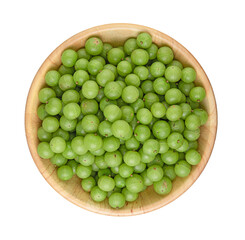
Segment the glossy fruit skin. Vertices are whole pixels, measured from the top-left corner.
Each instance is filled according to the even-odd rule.
[[[96,182],[94,178],[90,176],[90,177],[83,179],[81,182],[82,187],[84,191],[89,192],[93,189],[92,188],[96,185]]]
[[[115,183],[116,187],[120,188],[124,188],[126,184],[126,182],[125,178],[121,177],[118,173],[114,178]]]
[[[182,134],[176,132],[172,132],[168,137],[167,140],[167,144],[168,144],[170,148],[175,149],[177,149],[182,146],[183,142],[184,142],[184,138],[183,138]]]
[[[140,33],[137,37],[136,41],[138,46],[141,48],[142,48],[146,49],[150,47],[152,43],[152,39],[150,34],[146,33]]]
[[[138,197],[138,193],[134,193],[130,192],[127,188],[123,188],[122,193],[125,197],[125,199],[127,202],[131,202],[135,201]]]
[[[169,150],[166,152],[162,154],[161,153],[161,158],[164,163],[168,165],[170,165],[174,164],[178,161],[179,157],[179,155],[177,151],[174,151],[170,149],[171,150]]]
[[[191,114],[192,110],[190,105],[186,103],[181,103],[179,106],[181,107],[182,113],[181,119],[182,118],[184,120],[185,120],[187,116]]]
[[[73,175],[72,168],[69,166],[66,165],[59,167],[57,171],[57,175],[60,180],[66,181],[71,179]]]
[[[157,78],[158,77],[162,77],[164,75],[165,71],[165,69],[166,69],[164,64],[161,62],[154,62],[150,67],[150,73],[151,73],[153,77]]]
[[[79,155],[85,155],[83,154],[87,153],[88,150],[84,143],[84,138],[81,136],[76,136],[76,137],[72,139],[71,143],[71,147],[74,152]]]
[[[141,157],[139,153],[134,151],[127,151],[123,157],[124,162],[129,166],[133,167],[138,165],[138,163],[139,165],[141,161]]]
[[[146,170],[142,172],[141,175],[143,179],[145,187],[146,186],[151,186],[153,183],[154,182],[149,179],[151,178],[148,178],[147,174],[147,170]]]
[[[78,118],[81,113],[81,109],[79,105],[76,103],[72,103],[74,102],[70,103],[69,103],[64,106],[63,111],[64,116],[69,120],[73,120],[77,118]]]
[[[70,90],[65,91],[62,95],[62,101],[64,104],[71,103],[78,103],[80,101],[80,97],[79,93],[75,90],[72,89]]]
[[[88,67],[87,66],[89,74],[91,74],[91,76],[96,76],[101,70],[102,72],[103,66],[103,64],[99,61],[95,59],[90,61],[89,60]]]
[[[124,59],[125,55],[123,51],[124,50],[122,50],[119,48],[113,48],[107,53],[107,57],[109,62],[110,63],[114,65],[118,65],[117,64]]]
[[[176,66],[170,66],[166,68],[165,74],[165,78],[170,82],[178,82],[181,78],[182,72],[180,68]]]
[[[166,112],[166,116],[168,120],[172,121],[176,121],[180,119],[183,113],[183,112],[182,108],[178,105],[173,105],[169,107]]]
[[[98,113],[99,107],[97,101],[94,99],[84,99],[81,103],[81,114],[85,115],[94,114]],[[83,119],[83,116],[82,117]]]
[[[124,46],[124,51],[127,53],[125,54],[131,55],[131,54],[135,49],[139,48],[138,46],[135,38],[129,38],[129,39],[125,41]]]
[[[59,127],[59,122],[57,118],[53,117],[47,117],[43,120],[42,125],[43,128],[46,132],[51,133],[52,133],[56,131]]]
[[[90,152],[86,152],[85,154],[81,155],[76,158],[77,161],[84,166],[92,166],[95,160],[95,156]]]
[[[99,188],[98,186],[94,186],[91,190],[91,191],[90,195],[92,199],[96,202],[100,202],[104,201],[107,195],[107,193]]]
[[[191,165],[187,162],[185,160],[181,160],[177,162],[174,169],[177,176],[182,177],[187,177],[190,173],[191,169]]]
[[[100,123],[98,127],[98,130],[101,135],[105,137],[109,137],[112,136],[111,125],[113,124],[106,120],[101,122]]]
[[[44,130],[43,127],[40,127],[38,130],[37,134],[38,138],[41,142],[50,142],[50,141],[52,138],[52,133],[49,133]]]
[[[133,63],[138,66],[142,66],[148,63],[149,59],[149,55],[147,51],[142,49],[137,49],[132,52],[131,57]]]
[[[171,88],[173,89],[170,89],[166,92],[165,97],[165,99],[167,103],[172,105],[175,104],[180,103],[182,96],[181,92],[180,90],[176,88]]]
[[[105,69],[101,70],[96,77],[96,80],[99,85],[103,87],[105,87],[106,83],[114,81],[115,77],[115,74],[109,69]]]
[[[205,99],[206,93],[206,92],[204,88],[200,87],[193,87],[190,92],[189,96],[192,101],[194,102],[198,102],[198,103],[202,101],[203,101],[204,97]]]
[[[182,145],[179,147],[175,149],[180,153],[186,152],[188,150],[189,146],[188,141],[185,139],[184,138]]]
[[[178,85],[179,90],[187,96],[189,96],[189,94],[191,90],[195,85],[193,82],[189,83],[185,83],[185,82],[181,80]]]
[[[98,181],[98,185],[101,190],[108,192],[113,190],[115,186],[115,182],[111,177],[105,176],[101,176]]]
[[[64,157],[70,160],[71,159],[75,159],[77,156],[77,154],[73,151],[71,147],[71,143],[69,142],[70,141],[66,142],[66,148],[64,152],[62,154]]]
[[[155,192],[161,195],[164,195],[169,193],[172,189],[172,184],[171,180],[167,177],[164,176],[160,181],[156,182],[153,184]]]
[[[168,151],[169,149],[169,145],[168,147],[167,140],[165,139],[163,140],[159,140],[159,147],[160,145],[159,150],[159,154],[162,154]]]
[[[105,153],[105,157],[104,155],[105,161],[108,167],[115,167],[120,166],[120,165],[122,162],[122,155],[119,151],[115,151],[113,152],[109,152]]]
[[[81,86],[87,81],[89,80],[89,73],[88,75],[87,71],[83,70],[78,70],[74,73],[73,78],[73,79],[76,85]]]
[[[123,60],[125,61],[121,61],[117,66],[117,70],[119,75],[124,77],[131,73],[132,71],[132,67],[131,63],[127,62],[129,61]]]
[[[67,67],[63,65],[61,65],[58,70],[58,71],[61,75],[62,76],[66,74],[68,74],[72,75],[75,71],[74,67]]]
[[[114,194],[113,192],[109,198],[109,205],[113,208],[122,208],[125,204],[125,196],[121,193],[117,193],[115,192]]]
[[[73,67],[75,64],[78,57],[77,53],[75,53],[77,52],[71,49],[68,49],[66,50],[62,53],[61,60],[64,66],[69,67]]]
[[[134,109],[130,106],[122,106],[121,108],[122,116],[121,118],[129,123],[133,120],[134,116]]]
[[[76,71],[81,70],[87,71],[88,62],[90,62],[85,58],[81,58],[77,60],[74,67]]]
[[[145,94],[143,99],[145,102],[146,109],[147,108],[150,110],[153,103],[159,102],[159,98],[157,94],[151,92],[146,94]]]
[[[173,165],[167,166],[169,165],[165,165],[163,166],[164,176],[168,177],[172,182],[176,177],[176,174],[174,170],[174,166]]]
[[[200,124],[203,125],[207,122],[208,118],[208,113],[203,109],[195,109],[194,108],[193,113],[199,117],[200,119]]]
[[[195,102],[190,99],[190,97],[187,97],[186,99],[186,103],[189,104],[192,109],[193,110],[199,108],[200,106],[199,102]]]
[[[145,141],[142,148],[143,149],[143,153],[147,154],[148,155],[152,155],[154,156],[158,154],[159,152],[160,146],[158,141],[154,139],[149,139]]]
[[[49,143],[45,142],[40,142],[42,143],[39,143],[37,150],[38,155],[42,158],[44,159],[48,159],[54,156],[54,152],[51,149]]]
[[[72,169],[73,174],[74,176],[77,172],[77,170],[78,162],[77,162],[74,160],[68,160],[67,164],[66,165],[71,167]]]
[[[187,162],[192,165],[197,165],[201,160],[201,156],[199,152],[194,149],[191,149],[187,151],[185,157]]]
[[[144,108],[145,105],[143,100],[142,99],[138,99],[133,103],[129,105],[133,108],[135,114],[136,113],[137,113],[138,110],[142,108]]]
[[[161,95],[165,95],[168,90],[170,89],[170,85],[164,77],[160,77],[156,79],[155,79],[153,83],[153,88],[156,93]]]
[[[90,166],[84,166],[80,164],[77,166],[76,173],[78,177],[83,179],[87,178],[91,175],[92,171],[92,167]]]
[[[58,98],[62,97],[63,93],[63,92],[59,86],[60,85],[55,85],[57,86],[53,86],[52,89],[55,91],[56,97],[60,97]]]
[[[59,167],[64,165],[66,164],[68,160],[61,154],[55,154],[54,156],[50,158],[51,163]]]
[[[137,141],[138,140],[140,142],[144,142],[146,140],[150,138],[151,134],[151,132],[148,126],[143,125],[140,125],[136,126],[136,127],[134,131],[134,135]]]
[[[70,74],[65,74],[61,76],[59,80],[59,86],[62,91],[65,91],[71,89],[75,89],[76,85],[74,81],[73,76]]]
[[[139,174],[143,172],[146,168],[147,167],[146,163],[140,162],[138,165],[134,166],[134,172]]]
[[[158,48],[156,44],[152,43],[150,47],[146,49],[149,55],[149,59],[152,60],[156,58],[157,54]]]
[[[153,84],[151,80],[146,80],[141,83],[141,88],[144,94],[145,94],[149,93],[154,92]]]
[[[188,83],[189,83],[193,82],[196,78],[196,73],[194,69],[190,67],[187,67],[182,70],[182,74],[181,78],[183,82]]]
[[[95,134],[93,133],[89,133],[91,134],[86,134],[84,138],[84,144],[86,148],[90,151],[97,151],[102,148],[103,144],[103,141],[101,137],[95,133]]]
[[[105,60],[107,58],[107,54],[109,51],[109,50],[113,48],[111,44],[107,43],[103,43],[103,49],[101,53],[100,52],[100,56],[102,56]]]
[[[133,175],[126,179],[126,187],[130,192],[134,193],[138,193],[142,191],[144,187],[143,179],[140,175],[136,174],[133,174]]]
[[[37,115],[42,122],[37,132],[39,143],[37,149],[38,155],[56,166],[59,180],[67,181],[75,174],[80,180],[82,189],[90,194],[91,199],[96,202],[104,201],[108,197],[109,206],[114,209],[123,208],[126,203],[136,201],[140,192],[152,185],[156,193],[160,195],[168,194],[172,188],[172,182],[177,177],[188,177],[191,171],[192,166],[199,164],[202,157],[198,149],[198,139],[200,135],[200,129],[208,120],[208,113],[201,106],[206,94],[205,89],[201,86],[197,86],[195,82],[197,73],[192,67],[183,67],[182,63],[174,58],[174,52],[170,47],[153,44],[150,34],[142,32],[137,37],[126,40],[123,46],[114,47],[109,43],[103,43],[96,35],[88,38],[84,47],[76,51],[67,48],[61,55],[61,66],[56,70],[49,70],[45,76],[46,86],[38,92],[38,96],[41,103],[37,110]]]
[[[171,130],[174,132],[178,132],[181,133],[183,132],[185,128],[185,124],[183,120],[181,119],[180,119],[176,121],[171,121],[169,122]]]
[[[138,121],[142,124],[147,125],[151,122],[153,117],[151,112],[146,108],[141,108],[143,109],[138,110],[137,115],[136,114]]]
[[[137,87],[139,87],[141,82],[140,83],[140,79],[136,74],[130,73],[132,74],[128,74],[125,79],[125,81],[127,85],[131,85]]]
[[[106,64],[105,59],[101,56],[94,56],[90,59],[92,60],[96,60],[100,62],[103,66]]]
[[[64,152],[64,151],[66,147],[66,142],[62,137],[56,136],[58,137],[53,137],[50,142],[50,146],[51,150],[55,153],[60,153]]]
[[[113,136],[109,137],[108,137],[104,139],[103,145],[103,149],[107,152],[113,152],[117,150],[120,146],[120,140],[116,138]]]
[[[185,129],[183,133],[183,136],[189,141],[193,141],[197,140],[200,136],[200,129],[198,129],[193,131],[186,129]]]
[[[177,60],[173,60],[172,62],[167,65],[167,67],[172,66],[176,66],[180,68],[182,71],[183,67],[183,66],[181,62]]]
[[[156,121],[153,125],[152,130],[153,135],[158,139],[166,139],[169,135],[171,131],[171,130],[170,126],[168,122],[163,120],[158,120],[160,121]]]
[[[49,115],[45,110],[45,104],[40,104],[37,110],[37,114],[39,118],[39,119],[43,121],[48,115],[49,117]]]
[[[158,165],[154,165],[150,166],[147,170],[147,177],[153,182],[157,182],[161,180],[164,174],[164,172],[162,168],[163,167],[161,167]]]
[[[113,122],[111,129],[112,130],[112,134],[116,137],[122,140],[126,140],[131,138],[133,132],[131,127],[130,126],[126,121],[122,120],[115,120],[117,121]]]
[[[138,89],[134,86],[129,86],[125,87],[122,91],[122,98],[124,102],[129,103],[129,104],[134,102],[138,99],[139,95],[139,93]]]
[[[106,97],[112,100],[115,100],[122,96],[122,90],[123,90],[121,86],[118,82],[109,82],[107,83],[106,84],[104,89],[104,93]]]
[[[167,64],[171,63],[174,57],[174,55],[172,49],[166,46],[159,48],[157,53],[157,57],[158,61],[162,62],[163,64]]]
[[[47,72],[45,76],[45,81],[47,85],[51,87],[59,85],[58,84],[59,80],[61,76],[59,72],[55,70],[51,70]]]
[[[93,55],[99,55],[103,50],[103,45],[102,41],[99,38],[95,37],[91,37],[93,38],[89,38],[86,42],[85,45],[85,49],[88,54]]]
[[[116,121],[116,120],[120,120],[122,116],[122,112],[120,108],[117,105],[111,104],[107,106],[106,106],[103,112],[106,119],[107,120],[112,123]]]
[[[140,79],[141,80],[145,80],[147,79],[149,75],[149,71],[147,67],[143,66],[136,66],[134,69],[133,73],[135,73]]]
[[[121,189],[117,187],[116,187],[111,191],[107,192],[107,197],[110,198],[110,196],[114,193],[121,193]],[[112,205],[111,207],[113,208]],[[116,208],[118,208],[117,206]]]
[[[91,56],[90,54],[86,52],[85,48],[81,48],[77,51],[78,57],[78,59],[85,58],[86,60],[90,60]]]
[[[190,114],[185,120],[185,125],[188,130],[194,131],[198,129],[199,129],[199,128],[201,125],[201,121],[199,117],[200,116],[198,116],[194,114]]]
[[[134,172],[134,168],[129,166],[125,163],[124,163],[120,165],[119,168],[119,175],[124,178],[126,178],[130,177],[133,172]]]
[[[99,92],[99,88],[96,82],[91,80],[86,81],[83,85],[82,92],[85,98],[89,99],[93,99],[97,96]]]
[[[39,100],[41,103],[45,103],[51,98],[56,97],[56,94],[54,90],[50,88],[42,88],[39,92],[38,98],[39,96]]]

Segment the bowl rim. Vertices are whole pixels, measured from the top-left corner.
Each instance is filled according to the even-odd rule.
[[[184,46],[174,39],[166,34],[153,28],[142,25],[129,23],[112,23],[108,24],[105,24],[92,27],[79,32],[64,41],[50,53],[48,57],[44,61],[39,68],[34,77],[28,92],[27,98],[25,106],[25,133],[28,146],[30,152],[33,160],[39,171],[49,185],[58,193],[63,197],[77,206],[89,211],[103,215],[112,216],[134,216],[147,213],[161,208],[167,205],[178,198],[190,188],[194,184],[201,174],[209,161],[211,155],[213,151],[216,139],[218,126],[218,115],[217,104],[213,89],[209,79],[206,73],[198,61]],[[113,30],[118,29],[128,29],[130,28],[145,29],[145,31],[150,31],[160,35],[163,38],[167,39],[172,42],[180,49],[190,56],[193,59],[203,72],[210,86],[211,90],[214,100],[214,111],[215,128],[213,134],[213,143],[207,156],[207,161],[203,167],[188,186],[182,191],[174,197],[173,196],[170,200],[142,211],[136,211],[129,213],[118,213],[115,209],[115,212],[101,211],[87,205],[83,205],[79,204],[63,192],[58,191],[57,187],[50,182],[43,174],[40,169],[37,163],[34,153],[33,146],[28,138],[27,129],[29,128],[28,123],[28,112],[30,105],[28,105],[29,100],[32,89],[34,83],[37,79],[37,76],[43,65],[48,61],[50,61],[50,57],[60,48],[70,42],[71,42],[79,36],[82,35],[91,35],[91,32],[96,32],[99,28],[100,30],[107,29]]]

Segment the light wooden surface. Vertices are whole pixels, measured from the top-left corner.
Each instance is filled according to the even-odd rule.
[[[109,24],[92,28],[81,32],[75,35],[63,43],[51,53],[42,65],[36,75],[32,83],[27,100],[25,115],[25,127],[27,140],[32,157],[39,170],[48,183],[60,194],[67,199],[78,206],[93,212],[113,216],[131,216],[146,213],[160,208],[164,206],[177,198],[187,190],[196,180],[202,172],[208,161],[214,145],[217,128],[217,111],[215,98],[212,87],[206,74],[196,59],[179,43],[170,37],[154,29],[143,26],[131,24]],[[39,105],[38,94],[39,90],[45,85],[44,77],[46,72],[51,69],[57,69],[61,63],[61,54],[65,49],[70,48],[76,50],[83,47],[87,38],[93,36],[98,36],[105,42],[111,43],[114,46],[122,45],[127,38],[132,37],[136,37],[139,32],[147,32],[151,34],[154,43],[160,46],[167,45],[173,49],[176,59],[180,60],[185,66],[193,66],[197,72],[197,78],[196,83],[204,87],[207,94],[203,104],[209,115],[208,122],[201,129],[201,136],[199,140],[199,149],[202,156],[202,160],[197,166],[193,167],[190,175],[185,178],[177,178],[173,183],[173,188],[170,194],[163,196],[156,194],[151,187],[141,193],[137,201],[128,204],[121,209],[115,210],[109,207],[108,200],[101,203],[96,203],[91,200],[88,193],[84,192],[80,184],[81,180],[74,176],[72,179],[66,182],[60,181],[57,177],[55,167],[51,164],[49,160],[44,160],[39,157],[37,153],[37,146],[39,141],[37,137],[37,131],[41,123],[37,115],[37,109]],[[205,46],[200,46],[201,51],[205,51]]]

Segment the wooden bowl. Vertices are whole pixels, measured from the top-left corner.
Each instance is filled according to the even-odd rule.
[[[32,83],[27,100],[25,115],[25,128],[27,140],[32,157],[39,170],[48,183],[60,194],[68,200],[78,206],[90,211],[106,215],[117,216],[131,216],[146,213],[160,208],[171,202],[177,198],[189,188],[196,180],[205,168],[211,154],[215,141],[217,126],[217,111],[215,98],[212,87],[206,74],[196,59],[179,43],[170,37],[154,29],[143,26],[131,24],[108,24],[91,28],[81,32],[68,39],[52,52],[44,62],[38,71]],[[37,153],[37,146],[39,142],[37,135],[37,131],[41,124],[37,114],[37,109],[39,105],[38,93],[41,88],[45,86],[45,82],[44,77],[46,72],[51,69],[57,69],[61,63],[61,55],[64,50],[68,48],[72,48],[76,50],[84,46],[87,39],[92,36],[98,36],[105,42],[111,43],[114,46],[122,45],[126,39],[137,36],[141,32],[147,32],[152,35],[153,42],[160,46],[166,45],[172,48],[176,58],[182,62],[184,66],[190,66],[194,67],[197,73],[197,77],[196,84],[203,86],[206,90],[206,98],[202,103],[209,115],[207,123],[201,127],[201,136],[199,139],[199,150],[202,156],[202,160],[198,165],[193,167],[190,175],[185,178],[176,178],[173,183],[173,188],[170,194],[165,196],[161,196],[155,193],[152,187],[147,188],[147,190],[141,193],[137,201],[128,204],[121,209],[113,210],[108,204],[108,200],[98,203],[93,202],[88,193],[84,192],[80,184],[81,180],[75,176],[70,180],[66,182],[61,181],[57,178],[55,166],[48,160],[44,160],[39,157]]]

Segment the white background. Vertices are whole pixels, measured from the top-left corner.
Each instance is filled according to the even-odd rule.
[[[202,1],[143,1],[129,0],[118,1],[114,0],[104,1],[99,0],[81,1],[46,0],[38,1],[16,1],[7,0],[0,3],[0,118],[1,159],[0,172],[0,239],[60,239],[154,239],[245,239],[244,227],[245,203],[245,179],[244,175],[245,165],[244,147],[245,143],[244,119],[245,79],[245,39],[244,28],[245,18],[243,1],[210,0]],[[197,58],[209,77],[215,93],[218,107],[219,119],[218,133],[213,153],[207,166],[195,184],[177,200],[159,210],[141,216],[120,218],[103,216],[83,210],[64,199],[49,186],[39,172],[32,159],[27,146],[24,129],[24,111],[26,99],[33,77],[44,60],[59,44],[74,34],[93,26],[116,22],[134,23],[148,26],[166,33],[181,43]]]

